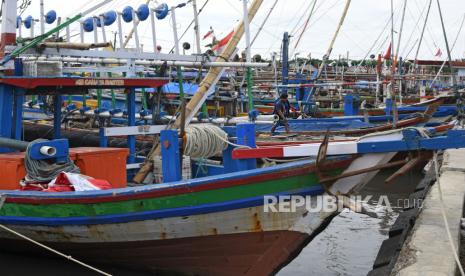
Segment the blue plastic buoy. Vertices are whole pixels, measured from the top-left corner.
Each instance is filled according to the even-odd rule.
[[[45,16],[45,22],[48,24],[53,24],[55,21],[57,17],[57,15],[56,11],[52,10],[50,10]]]
[[[113,11],[109,11],[105,13],[104,14],[104,24],[105,26],[109,26],[113,24],[116,20],[117,18],[117,14],[116,12],[112,10]]]
[[[123,9],[122,13],[122,17],[124,21],[128,23],[132,21],[133,19],[132,12],[133,14],[133,8],[131,6],[127,6]]]
[[[26,17],[24,21],[24,26],[28,29],[30,29],[33,23],[31,22],[34,20],[32,16],[30,15]]]
[[[150,10],[147,4],[141,4],[138,9],[137,12],[137,16],[140,21],[144,21],[148,18],[150,14]]]
[[[156,18],[160,20],[164,19],[168,14],[169,10],[169,8],[167,4],[165,3],[161,3],[155,10]]]
[[[22,22],[22,20],[21,16],[17,16],[16,21],[16,28],[18,29],[20,26]]]
[[[83,22],[83,27],[85,32],[92,32],[94,29],[93,20],[95,20],[91,17],[86,18]]]

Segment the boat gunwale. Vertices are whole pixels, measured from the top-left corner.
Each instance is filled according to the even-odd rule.
[[[268,180],[286,178],[290,176],[312,173],[316,171],[315,160],[302,160],[265,168],[261,168],[193,179],[160,184],[152,184],[143,186],[104,190],[77,192],[61,192],[51,193],[36,191],[16,191],[0,190],[0,194],[6,197],[5,203],[38,204],[72,204],[113,202],[137,199],[152,198],[174,195],[190,192],[219,189],[235,186],[251,184]],[[321,168],[326,169],[343,167],[351,163],[355,156],[347,155],[332,157],[328,158],[328,162]]]

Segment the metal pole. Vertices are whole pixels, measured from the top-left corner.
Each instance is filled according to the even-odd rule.
[[[416,51],[414,62],[414,64],[413,64],[415,69],[414,73],[416,73],[416,66],[417,60],[419,53],[420,48],[422,43],[423,38],[427,23],[429,16],[430,11],[432,2],[432,0],[430,0],[428,6],[427,12],[425,18],[425,19],[420,37],[420,38]]]
[[[175,45],[175,54],[179,56],[179,43],[177,29],[175,11],[175,7],[171,7],[171,14],[173,29],[173,33]],[[181,66],[176,66],[176,71],[178,80],[179,88],[179,95],[181,102],[181,104],[180,102],[182,109],[184,106],[184,100],[183,81],[183,77],[182,70]],[[181,129],[185,129],[183,125],[180,125]]]
[[[94,43],[98,43],[98,37],[97,28],[97,24],[96,22],[97,18],[95,17],[93,17],[93,25],[94,39]]]
[[[33,38],[34,38],[34,33],[35,21],[33,18],[31,22],[30,37]]]
[[[103,42],[105,43],[107,42],[105,29],[104,20],[104,16],[102,15],[101,14],[100,19],[102,32]]]
[[[157,45],[156,30],[155,15],[154,17],[155,10],[151,9],[150,11],[151,25],[152,37],[153,41],[153,45],[154,53],[157,53]]]
[[[68,42],[70,42],[71,37],[70,32],[70,26],[68,26],[70,25],[66,26],[66,37]],[[68,20],[69,20],[69,18],[65,19]]]
[[[196,39],[197,50],[197,54],[201,54],[200,36],[199,24],[198,17],[198,13],[196,1],[197,0],[193,0],[193,1],[194,19],[195,24],[194,27]]]
[[[404,0],[403,10],[402,15],[401,24],[399,32],[397,47],[397,50],[395,56],[395,60],[397,61],[399,57],[400,46],[403,28],[405,16],[405,13],[407,5],[407,0]],[[400,103],[402,106],[402,79],[400,79],[399,90],[399,97]],[[401,76],[401,62],[399,62],[399,76]]]
[[[2,137],[0,137],[0,147],[4,148],[8,148],[15,149],[21,151],[25,151],[27,148],[29,144],[29,142],[13,139]]]
[[[437,0],[437,4],[441,22],[442,29],[446,47],[448,57],[449,65],[450,72],[452,80],[452,91],[455,95],[457,103],[457,107],[458,117],[459,121],[464,119],[463,108],[463,101],[461,96],[457,89],[457,82],[453,66],[452,65],[452,59],[449,45],[446,32],[441,8],[439,0]]]
[[[391,88],[390,98],[392,98],[392,102],[393,122],[393,128],[395,128],[397,124],[398,118],[397,107],[395,93],[395,83],[394,76],[395,72],[394,59],[395,55],[394,34],[394,15],[393,0],[390,1],[391,9],[391,64],[391,83],[390,90]]]
[[[283,36],[282,49],[282,82],[283,86],[288,84],[289,76],[288,78],[289,72],[289,37],[288,32],[285,32]],[[283,88],[282,92],[287,94],[287,88]]]
[[[245,35],[246,49],[246,61],[251,63],[250,35],[249,22],[247,0],[243,0],[243,18]],[[252,89],[252,73],[251,68],[247,68],[247,83],[248,105],[248,110],[249,112],[253,110],[254,108]]]
[[[171,10],[171,14],[173,29],[173,34],[175,46],[175,54],[178,55],[180,54],[179,49],[179,41],[177,31],[176,20],[175,11],[175,7],[172,7]]]
[[[18,32],[18,36],[21,37],[22,37],[22,22],[23,24],[22,20],[20,20],[19,25]]]
[[[80,37],[81,43],[84,43],[84,29],[83,22],[79,22],[80,26]]]
[[[123,39],[122,28],[122,24],[121,13],[118,13],[117,20],[118,27],[118,31],[119,41],[120,49],[124,49],[125,47]]]
[[[40,20],[41,34],[43,35],[45,32],[45,21],[44,4],[44,0],[40,0]]]

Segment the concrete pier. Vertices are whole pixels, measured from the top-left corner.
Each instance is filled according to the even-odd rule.
[[[399,257],[391,275],[456,275],[457,268],[453,253],[447,235],[441,209],[441,204],[437,181],[431,188],[422,205],[422,209],[420,214],[416,220],[413,228],[402,247]],[[450,229],[457,254],[459,254],[460,238],[460,221],[463,216],[463,212],[465,188],[465,149],[447,150],[444,154],[443,164],[441,170],[441,174],[439,179],[442,191],[444,204]]]

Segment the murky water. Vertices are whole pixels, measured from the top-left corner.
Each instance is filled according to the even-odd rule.
[[[387,232],[390,226],[394,222],[397,215],[396,211],[388,212],[383,208],[377,211],[379,218],[373,218],[348,211],[343,212],[332,220],[330,225],[305,248],[300,255],[278,273],[279,276],[321,275],[366,275],[371,269],[372,265],[382,241],[387,238]],[[88,270],[63,259],[44,259],[10,254],[0,253],[0,275],[4,276],[39,275],[55,276],[96,275]],[[388,185],[384,184],[384,179],[393,171],[383,171],[372,182],[368,184],[362,192],[362,196],[373,194],[373,198],[378,199],[380,195],[388,195],[391,203],[397,203],[399,199],[407,198],[420,180],[422,176],[419,172],[409,174],[398,179],[395,183]],[[117,269],[110,267],[101,268],[114,275],[143,276],[147,273]]]
[[[374,199],[378,199],[383,195],[387,195],[392,206],[392,212],[380,207],[376,212],[379,218],[374,218],[348,211],[343,212],[333,219],[329,226],[306,247],[302,251],[299,256],[279,272],[277,276],[318,275],[348,275],[352,276],[365,275],[370,271],[382,242],[387,238],[389,229],[397,217],[398,208],[414,189],[423,176],[419,173],[414,173],[403,176],[390,185],[384,184],[384,179],[394,171],[388,170],[382,172],[361,191],[362,196],[372,195]]]

